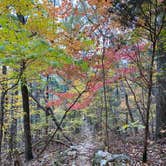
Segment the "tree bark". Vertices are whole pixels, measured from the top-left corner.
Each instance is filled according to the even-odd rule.
[[[30,123],[30,117],[29,100],[29,96],[28,89],[25,76],[24,75],[21,79],[21,89],[22,97],[23,107],[23,111],[24,115],[23,116],[24,128],[24,132],[25,148],[25,157],[26,161],[28,161],[32,159],[33,159],[32,146],[31,132]],[[22,66],[22,70],[25,70],[25,62],[23,62],[21,68]]]
[[[130,118],[131,122],[134,123],[135,121],[134,117],[132,113],[132,110],[131,110],[128,98],[128,94],[127,93],[124,85],[122,81],[121,84],[122,82],[123,91],[125,95],[125,101],[127,108]],[[136,127],[134,127],[134,131],[136,135],[138,132],[138,128]]]
[[[156,52],[156,37],[155,39],[156,35],[154,38],[154,41],[152,40],[153,41],[152,46],[152,55],[150,67],[149,72],[149,82],[148,89],[147,102],[146,106],[147,104],[146,110],[145,125],[144,136],[145,134],[144,141],[144,145],[143,156],[143,160],[142,160],[145,164],[147,161],[147,157],[148,145],[149,129],[149,118],[151,103],[152,92],[153,82],[153,73],[154,63]]]
[[[110,151],[109,150],[109,140],[108,125],[108,112],[107,101],[106,86],[106,79],[105,66],[104,62],[105,54],[105,37],[103,40],[103,49],[101,62],[102,64],[102,74],[103,90],[104,103],[105,117],[105,144],[106,150]]]
[[[19,95],[18,94],[18,90],[16,90],[13,94],[12,92],[11,106],[12,104],[11,109],[11,120],[12,118],[10,129],[10,133],[9,144],[10,154],[10,158],[12,158],[13,153],[17,146],[17,140],[16,142],[17,132],[17,118],[15,118],[15,114],[14,112],[16,108],[15,103],[17,103],[17,99],[15,99],[15,96]]]
[[[157,65],[159,76],[158,74],[157,81],[157,90],[158,90],[156,94],[156,139],[163,138],[161,137],[166,137],[166,51],[164,50],[163,43],[161,44],[160,42],[159,49],[159,54],[157,58]]]
[[[48,121],[49,111],[49,107],[46,107],[45,116],[45,120],[46,124],[45,133],[47,136],[48,132]],[[49,100],[49,92],[48,94],[49,86],[49,79],[50,79],[48,74],[47,78],[47,82],[46,91],[46,104]]]
[[[126,104],[128,111],[129,115],[132,123],[136,122],[135,121],[134,117],[132,113],[132,111],[129,104],[128,98],[128,94],[126,92],[125,97]],[[138,132],[138,128],[136,127],[134,127],[134,133],[137,134]]]
[[[7,93],[6,88],[6,83],[4,83],[6,82],[2,83],[2,91],[1,95],[0,108],[0,164],[1,166],[1,161],[2,147],[3,133],[4,120],[4,116],[5,102],[5,98]],[[5,76],[7,73],[7,68],[6,66],[2,66],[2,74]]]

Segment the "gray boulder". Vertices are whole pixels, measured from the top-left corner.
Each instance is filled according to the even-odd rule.
[[[130,157],[124,154],[112,154],[108,152],[105,152],[101,150],[100,150],[96,152],[94,156],[93,162],[93,166],[105,166],[109,164],[109,165],[114,164],[122,166],[126,166],[127,164],[131,162],[131,159],[129,158]]]

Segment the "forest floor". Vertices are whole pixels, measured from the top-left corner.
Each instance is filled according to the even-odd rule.
[[[147,142],[149,143],[148,148],[148,160],[147,164],[144,164],[140,161],[142,161],[143,143],[143,135],[142,133],[142,137],[140,133],[138,135],[134,136],[135,135],[129,136],[120,136],[113,133],[110,136],[110,153],[114,153],[119,154],[121,153],[126,154],[131,157],[132,162],[131,166],[166,166],[166,138],[164,138],[158,141],[150,140]]]
[[[98,139],[100,138],[95,137],[89,126],[88,126],[86,122],[82,127],[81,132],[79,135],[75,135],[75,141],[74,145],[70,148],[64,148],[64,147],[61,149],[61,153],[57,152],[58,148],[59,147],[54,144],[50,144],[44,153],[38,158],[33,159],[32,161],[26,164],[24,163],[23,162],[21,166],[92,166],[92,161],[94,153],[99,149],[103,150],[102,147],[103,147],[102,143],[103,142]],[[140,136],[140,134],[136,136],[127,136],[118,135],[112,132],[110,132],[110,145],[109,149],[111,154],[125,154],[129,156],[132,162],[131,166],[143,166],[142,161],[141,163],[142,158],[143,144],[143,137]],[[145,166],[166,166],[166,139],[163,139],[157,142],[153,141],[149,141],[148,152],[148,162]],[[61,161],[58,163],[54,161],[56,161]],[[21,158],[23,159],[23,155]]]
[[[31,162],[26,165],[29,166],[92,166],[92,160],[94,153],[97,149],[101,147],[101,143],[98,142],[95,138],[87,123],[86,123],[82,126],[81,131],[82,132],[78,135],[81,137],[75,139],[76,141],[72,147],[68,149],[65,149],[61,156],[57,155],[57,153],[52,150],[48,149],[41,157],[36,160],[32,160]],[[55,164],[55,162],[56,160],[61,162]]]
[[[148,156],[148,163],[146,164],[142,164],[141,159],[142,161],[143,142],[143,138],[139,135],[135,136],[122,136],[112,133],[110,133],[110,153],[115,154],[124,154],[128,155],[131,159],[132,163],[131,166],[166,166],[166,139],[163,139],[157,142],[153,141],[149,141]],[[92,132],[87,124],[85,124],[82,128],[79,136],[74,146],[72,147],[76,149],[76,155],[71,157],[70,158],[70,153],[65,160],[63,164],[61,165],[57,165],[53,162],[55,161],[57,157],[55,152],[50,152],[46,151],[42,158],[33,161],[27,166],[92,166],[92,162],[93,156],[97,149],[101,149],[103,146],[101,142],[95,138]]]

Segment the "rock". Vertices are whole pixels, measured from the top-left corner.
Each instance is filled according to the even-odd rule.
[[[69,156],[73,156],[71,157],[76,158],[77,155],[77,151],[68,151],[67,155]]]
[[[124,166],[128,164],[128,162],[129,164],[131,160],[130,159],[127,155],[123,154],[110,154],[109,152],[105,152],[101,150],[100,150],[96,152],[94,156],[93,162],[93,166],[105,166],[109,163],[119,163],[117,164],[121,163],[121,166],[123,165]]]
[[[75,160],[77,156],[77,147],[75,146],[71,146],[71,147],[64,151],[59,153],[59,154],[56,158],[56,162],[55,160],[54,165],[59,166],[66,164],[68,164],[71,160]]]

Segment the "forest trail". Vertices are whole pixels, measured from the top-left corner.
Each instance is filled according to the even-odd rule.
[[[90,127],[87,122],[86,120],[81,129],[81,133],[82,141],[78,144],[76,146],[77,152],[77,156],[75,160],[69,165],[74,166],[92,166],[92,160],[91,162],[94,153],[97,147],[98,147],[98,143],[95,141],[92,131],[91,132]]]
[[[86,120],[85,120],[83,125],[82,125],[78,140],[76,141],[74,145],[62,152],[62,155],[59,157],[56,156],[56,153],[49,152],[50,149],[43,154],[43,156],[36,160],[36,159],[33,160],[26,165],[27,166],[92,166],[92,162],[93,156],[96,150],[99,146],[99,142],[97,142],[93,134],[93,131],[90,129],[91,127]],[[58,163],[55,164],[55,161],[58,161]]]

